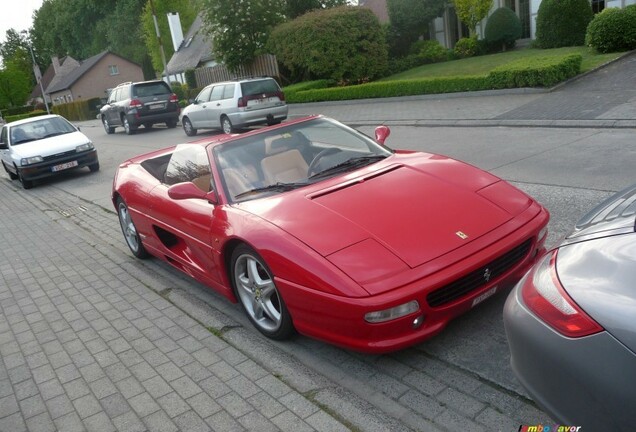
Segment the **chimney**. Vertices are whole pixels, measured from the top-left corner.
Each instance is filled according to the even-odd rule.
[[[57,76],[57,74],[60,68],[60,64],[59,59],[57,56],[53,56],[51,57],[53,68],[54,68],[54,72]]]
[[[173,13],[171,12],[167,14],[169,26],[173,44],[174,49],[175,53],[179,48],[184,38],[183,35],[182,29],[178,12]]]

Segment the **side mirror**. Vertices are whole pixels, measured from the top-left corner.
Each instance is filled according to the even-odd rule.
[[[190,98],[192,99],[188,99],[188,103],[190,104],[194,104],[194,105],[198,104],[198,100],[194,99]]]
[[[387,126],[384,125],[376,127],[375,132],[375,138],[379,143],[384,144],[386,139],[387,139],[390,134],[390,128]]]
[[[207,193],[198,188],[194,183],[190,182],[182,182],[184,183],[179,183],[172,186],[168,189],[168,196],[174,200],[193,199],[204,199],[213,204],[217,204],[218,200],[215,191],[207,192]]]

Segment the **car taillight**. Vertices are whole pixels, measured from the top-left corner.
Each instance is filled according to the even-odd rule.
[[[169,98],[169,102],[173,103],[177,103],[178,102],[178,98],[176,94],[172,93],[174,94],[171,94]]]
[[[280,101],[285,101],[285,96],[283,92],[282,91],[278,91],[277,93],[276,91],[276,95],[279,97]]]
[[[547,324],[563,335],[574,338],[586,336],[600,332],[604,329],[584,312],[569,296],[561,284],[556,271],[557,250],[545,255],[524,279],[521,291],[522,299],[527,307]]]
[[[142,106],[142,104],[140,100],[136,99],[132,99],[130,102],[130,108],[141,108]]]
[[[246,107],[247,105],[247,98],[241,97],[238,100],[238,104],[236,105],[240,108]]]

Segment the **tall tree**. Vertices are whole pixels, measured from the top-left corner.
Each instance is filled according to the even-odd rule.
[[[485,19],[493,5],[493,0],[451,0],[455,6],[456,13],[458,17],[468,28],[471,36],[476,36],[476,28],[480,21]]]
[[[154,7],[167,63],[174,52],[173,45],[171,39],[167,16],[168,12],[178,12],[180,17],[181,25],[185,34],[196,17],[199,3],[199,0],[151,0]],[[143,34],[146,48],[150,54],[155,71],[159,72],[163,71],[163,65],[160,48],[152,15],[151,1],[147,1],[143,12],[142,21]]]
[[[318,9],[325,9],[339,6],[347,4],[347,0],[286,0],[286,14],[289,19],[293,19],[310,11]]]
[[[29,78],[19,66],[14,64],[11,60],[4,64],[3,69],[0,69],[0,108],[6,108],[23,106],[32,90],[31,82]]]
[[[445,0],[387,0],[387,9],[390,21],[389,37],[391,55],[398,56],[406,54],[411,44],[417,40],[421,36],[427,34],[429,22],[441,15],[444,9]]]
[[[35,84],[35,78],[32,71],[33,64],[29,48],[29,43],[26,37],[13,29],[6,30],[5,43],[0,44],[0,56],[4,65],[8,65],[11,64],[11,69],[15,71],[20,71],[27,76],[31,84]]]
[[[203,17],[207,32],[212,37],[214,53],[218,60],[223,63],[231,70],[245,64],[249,64],[257,55],[262,54],[269,35],[274,27],[285,20],[285,0],[204,0]]]

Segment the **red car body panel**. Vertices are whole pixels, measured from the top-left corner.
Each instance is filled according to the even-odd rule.
[[[173,200],[167,195],[168,187],[139,165],[146,160],[171,153],[171,148],[132,158],[121,165],[114,179],[113,200],[124,199],[144,245],[149,253],[165,261],[234,301],[229,272],[229,257],[237,244],[246,243],[257,251],[269,266],[296,328],[300,333],[348,348],[377,353],[401,349],[437,334],[453,318],[465,312],[490,295],[506,289],[519,279],[544,251],[544,238],[537,237],[550,218],[547,210],[522,192],[492,175],[467,164],[439,155],[399,151],[380,162],[297,189],[272,196],[236,203],[230,202],[223,188],[217,187],[217,203],[194,199]],[[427,295],[486,266],[506,252],[525,242],[529,245],[523,256],[502,274],[487,280],[477,288],[442,305],[429,306]],[[420,310],[401,318],[377,324],[364,321],[365,314],[401,305],[416,299]],[[211,162],[213,146],[235,138],[225,135],[197,141],[198,145],[207,146]],[[212,162],[212,175],[216,185],[222,185],[220,174]],[[417,317],[423,317],[423,325],[413,325]]]

